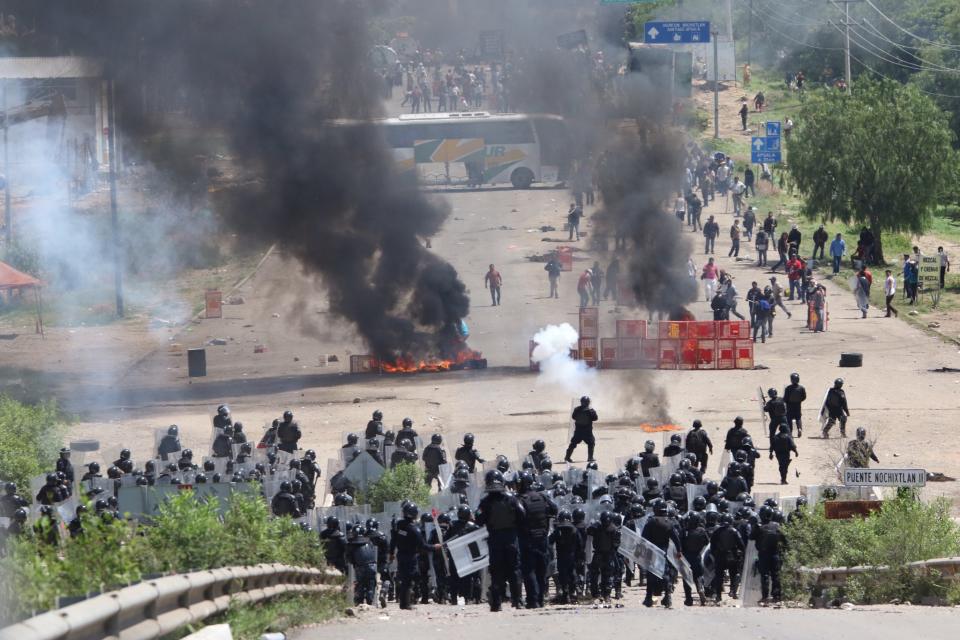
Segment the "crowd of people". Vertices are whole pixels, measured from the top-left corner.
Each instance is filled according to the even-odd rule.
[[[124,448],[102,476],[100,462],[90,461],[82,472],[74,467],[66,447],[35,497],[23,498],[15,484],[7,483],[0,501],[0,517],[7,519],[3,537],[32,535],[56,545],[61,535],[82,536],[85,513],[109,520],[125,517],[117,498],[122,487],[186,486],[254,484],[268,501],[274,516],[299,519],[304,530],[314,530],[329,491],[333,507],[354,508],[361,489],[354,474],[346,473],[360,456],[387,469],[406,464],[419,465],[426,485],[451,498],[444,512],[428,514],[411,502],[403,503],[383,531],[377,518],[325,516],[320,533],[328,563],[352,576],[355,601],[384,606],[394,598],[403,609],[415,603],[488,602],[491,610],[499,610],[507,598],[515,607],[540,608],[548,602],[571,603],[588,599],[606,602],[622,596],[624,585],[645,584],[647,607],[657,598],[668,608],[679,577],[686,605],[737,597],[749,544],[756,543],[762,602],[777,602],[782,596],[778,573],[787,541],[780,528],[786,517],[775,497],[758,506],[751,495],[760,452],[738,416],[725,436],[719,477],[708,478],[708,460],[716,447],[698,419],[686,435],[674,434],[660,454],[652,440],[614,472],[602,475],[595,460],[594,424],[601,420],[586,396],[570,416],[575,428],[563,458],[565,473],[556,468],[543,440],[536,440],[518,465],[500,453],[487,462],[468,433],[449,460],[442,435],[434,432],[424,447],[411,419],[405,418],[396,432],[384,426],[383,412],[375,411],[362,433],[349,433],[339,453],[341,465],[323,485],[316,452],[298,448],[303,432],[290,410],[272,422],[257,443],[248,440],[242,424],[222,404],[213,418],[213,438],[208,455],[199,460],[181,442],[176,424],[159,431],[155,451],[141,464]],[[764,409],[769,417],[768,454],[777,460],[782,485],[786,484],[791,460],[799,454],[793,434],[802,435],[802,407],[807,395],[795,373],[782,395],[770,388]],[[456,563],[443,546],[482,527],[487,530],[489,589],[482,589],[481,573],[458,576]],[[827,394],[821,413],[823,438],[837,421],[843,436],[850,411],[839,379]],[[847,446],[846,466],[865,467],[878,459],[862,427]],[[621,541],[633,535],[663,553],[662,563],[626,556]],[[580,444],[587,445],[587,467],[574,467],[573,455]],[[61,520],[65,504],[74,507],[73,518]],[[789,517],[802,517],[802,497]]]

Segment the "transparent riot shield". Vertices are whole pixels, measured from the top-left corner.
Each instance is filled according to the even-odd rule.
[[[180,456],[180,452],[184,447],[181,439],[179,435],[174,436],[169,433],[170,427],[162,427],[154,430],[154,450],[151,456],[158,458],[165,462],[176,462]],[[110,461],[106,461],[108,467]],[[106,467],[102,470],[106,471]]]
[[[759,606],[761,594],[760,576],[758,566],[756,544],[751,540],[747,544],[744,556],[744,563],[741,578],[741,597],[740,602],[742,607],[747,608]]]

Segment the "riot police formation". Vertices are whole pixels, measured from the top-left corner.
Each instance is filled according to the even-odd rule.
[[[303,433],[289,410],[271,426],[273,444],[254,448],[224,405],[214,418],[214,437],[207,455],[182,448],[176,425],[163,430],[155,453],[140,467],[126,448],[102,478],[100,463],[89,461],[81,478],[75,481],[66,449],[33,500],[42,507],[56,507],[73,495],[92,498],[96,517],[120,519],[117,492],[134,477],[136,485],[189,484],[197,490],[208,484],[259,482],[274,516],[299,519],[304,528],[323,521],[320,536],[328,564],[354,578],[354,602],[382,606],[395,599],[403,609],[419,603],[488,602],[491,611],[500,611],[505,601],[517,608],[540,608],[551,602],[575,603],[587,598],[607,602],[623,597],[623,587],[638,584],[645,589],[644,605],[672,606],[677,580],[683,584],[685,606],[739,595],[747,546],[755,543],[763,599],[781,599],[780,568],[786,541],[779,523],[803,518],[805,499],[785,517],[775,501],[756,510],[751,493],[758,452],[740,416],[726,435],[723,446],[731,458],[718,481],[707,472],[714,445],[699,419],[686,434],[672,437],[661,458],[652,439],[613,473],[601,474],[594,457],[596,412],[585,395],[572,415],[576,428],[565,457],[569,460],[578,443],[587,443],[589,460],[584,468],[557,472],[542,440],[537,440],[516,470],[502,454],[480,482],[475,476],[484,462],[470,433],[456,449],[449,487],[442,484],[447,455],[441,434],[435,433],[418,456],[413,420],[405,418],[395,440],[386,436],[379,409],[368,423],[363,444],[358,434],[349,434],[342,449],[341,466],[323,486],[316,451],[297,448]],[[402,464],[421,465],[427,484],[436,485],[442,508],[433,514],[405,501],[388,529],[353,506],[359,491],[349,467],[362,450],[377,464],[392,468]],[[781,400],[772,388],[766,405],[775,429],[769,456],[777,458],[784,484],[791,459],[798,452],[790,427],[801,428],[799,405],[806,399],[796,375]],[[59,534],[56,509],[38,509],[32,521],[28,501],[18,495],[16,486],[8,482],[0,499],[0,517],[8,518],[7,536],[33,532],[52,543]],[[482,590],[481,570],[459,574],[457,560],[447,549],[461,537],[476,535],[484,529],[490,581],[488,592]],[[847,447],[847,465],[861,467],[878,458],[861,428]],[[661,566],[631,561],[620,552],[629,540],[641,540],[665,560]],[[74,502],[64,524],[71,537],[82,537],[85,507]],[[841,389],[842,402],[824,403],[848,415]],[[323,510],[327,491],[337,512]]]

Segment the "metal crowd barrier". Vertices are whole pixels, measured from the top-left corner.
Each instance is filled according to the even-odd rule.
[[[155,640],[186,625],[198,622],[225,610],[233,603],[256,603],[285,593],[312,592],[335,588],[327,583],[332,575],[322,570],[275,564],[263,564],[247,567],[231,567],[158,578],[95,597],[67,607],[42,614],[0,630],[0,640]]]

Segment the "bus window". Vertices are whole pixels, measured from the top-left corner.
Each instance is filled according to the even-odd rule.
[[[541,165],[565,167],[569,162],[570,158],[568,137],[564,123],[561,119],[543,118],[534,119],[540,146],[540,159]]]

